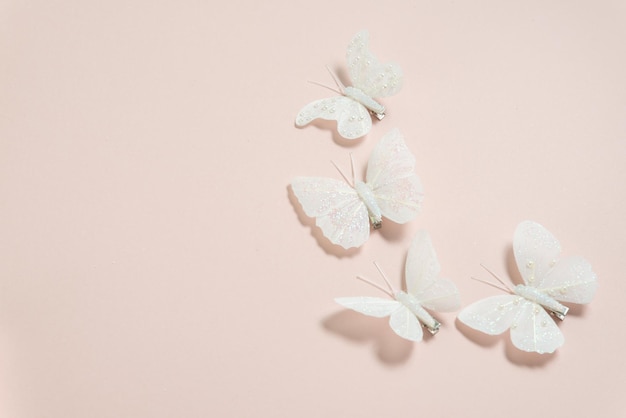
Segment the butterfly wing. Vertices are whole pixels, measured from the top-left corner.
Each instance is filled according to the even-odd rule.
[[[564,343],[563,335],[548,313],[538,304],[517,295],[501,295],[487,298],[470,305],[461,311],[457,317],[460,321],[472,328],[490,335],[498,335],[510,328],[511,339],[515,347],[528,352],[551,353]]]
[[[334,300],[344,307],[369,316],[380,317],[390,316],[389,324],[393,331],[401,337],[413,341],[421,341],[423,333],[420,323],[413,313],[398,301],[374,297],[341,297]]]
[[[368,110],[360,103],[346,96],[336,96],[334,97],[317,100],[305,106],[298,114],[296,118],[296,125],[301,127],[309,123],[314,119],[337,120],[337,130],[341,136],[347,139],[354,139],[366,135],[371,130],[372,122]]]
[[[574,256],[559,260],[548,273],[541,284],[541,290],[550,296],[560,301],[581,304],[590,303],[597,289],[597,278],[590,264],[584,258]]]
[[[514,346],[526,352],[551,353],[564,344],[564,339],[563,335],[554,321],[546,311],[538,304],[525,299],[519,300],[519,309],[515,318],[511,326],[511,339]]]
[[[366,180],[374,195],[383,215],[387,218],[397,223],[405,223],[414,218],[419,212],[423,195],[423,188],[420,180],[415,173],[415,158],[407,147],[399,130],[395,129],[385,135],[378,143],[371,154],[368,164]]]
[[[359,247],[368,239],[370,226],[367,209],[353,188],[341,181],[327,178],[311,177],[297,177],[291,183],[292,189],[307,216],[316,217],[316,224],[330,241],[345,248]]]
[[[542,288],[542,282],[547,276],[549,271],[556,263],[561,252],[561,247],[559,242],[548,230],[538,223],[531,221],[524,221],[519,224],[515,230],[513,242],[513,248],[516,261],[519,270],[526,284],[538,288]]]
[[[408,292],[414,296],[420,303],[424,307],[431,310],[442,312],[454,311],[460,307],[460,298],[458,290],[456,286],[452,281],[438,278],[441,269],[433,246],[429,234],[425,231],[419,231],[414,238],[408,253],[405,271],[405,278]]]
[[[461,311],[458,316],[459,320],[468,326],[489,335],[498,335],[510,328],[519,311],[519,306],[520,302],[526,300],[516,295],[497,295],[476,302],[468,306]]]
[[[537,288],[555,299],[566,302],[581,303],[589,303],[592,299],[597,288],[597,278],[590,264],[584,259],[580,257],[569,257],[559,260],[561,249],[559,242],[546,228],[539,224],[531,221],[526,221],[519,224],[514,235],[514,253],[519,270],[526,283]]]
[[[379,318],[389,316],[401,306],[400,302],[394,300],[375,297],[339,297],[341,298],[334,298],[337,303],[347,308],[366,315]]]
[[[386,97],[397,93],[401,88],[403,80],[401,67],[394,63],[388,63],[384,64],[379,61],[369,49],[369,35],[367,31],[362,31],[356,34],[348,46],[346,57],[350,75],[353,85],[361,90],[373,98],[380,97]]]
[[[423,332],[421,324],[417,318],[408,308],[401,304],[391,315],[389,323],[393,331],[401,337],[411,341],[421,341],[423,337]]]

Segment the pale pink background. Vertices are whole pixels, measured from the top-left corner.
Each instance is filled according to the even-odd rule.
[[[623,416],[626,378],[625,164],[626,150],[626,8],[623,1],[284,1],[4,1],[0,5],[0,411],[2,417],[414,417]],[[508,336],[486,339],[455,323],[455,313],[438,315],[444,325],[438,336],[414,345],[396,337],[385,322],[345,311],[332,301],[337,296],[379,294],[353,277],[358,273],[379,281],[372,262],[376,259],[399,286],[407,249],[415,231],[424,227],[430,231],[445,275],[458,283],[464,305],[499,291],[469,279],[489,277],[478,265],[482,262],[504,277],[516,277],[509,258],[513,228],[525,218],[543,223],[560,239],[566,254],[587,257],[599,277],[600,288],[591,306],[574,310],[561,325],[567,343],[554,355],[526,355],[512,348]],[[393,127],[399,127],[415,155],[426,193],[422,215],[403,228],[387,223],[360,250],[342,254],[331,248],[291,199],[287,184],[297,175],[338,176],[330,160],[347,169],[349,151],[362,169],[376,140]],[[342,71],[347,41],[360,29],[370,29],[372,50],[382,59],[400,62],[406,76],[403,91],[385,101],[389,114],[365,139],[346,146],[323,125],[294,128],[294,116],[303,105],[330,93],[306,80],[332,84],[324,65]]]

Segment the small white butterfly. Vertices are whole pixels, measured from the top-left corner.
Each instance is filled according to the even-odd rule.
[[[527,352],[551,353],[564,344],[564,337],[554,321],[546,311],[547,310],[562,321],[569,309],[558,301],[585,304],[591,301],[597,288],[597,278],[589,263],[581,257],[569,257],[558,260],[561,249],[559,242],[551,233],[540,224],[530,221],[524,221],[517,226],[514,236],[513,246],[516,263],[524,282],[511,289],[494,275],[507,289],[508,295],[495,296],[476,302],[462,310],[457,318],[470,327],[490,335],[498,335],[510,328],[511,339],[515,347]]]
[[[389,295],[393,300],[374,297],[351,297],[335,298],[336,302],[345,307],[369,316],[378,317],[390,316],[390,325],[393,331],[401,337],[413,341],[421,341],[423,336],[421,324],[428,329],[431,334],[437,334],[441,324],[425,309],[441,312],[450,312],[458,309],[460,305],[459,293],[454,283],[450,280],[438,278],[441,269],[429,236],[426,231],[421,231],[416,234],[409,250],[405,269],[405,277],[407,292],[394,290],[390,283],[383,274],[388,290],[362,277],[356,277],[376,287]]]
[[[384,116],[385,107],[373,99],[377,97],[386,97],[397,93],[402,85],[402,72],[399,66],[394,63],[381,64],[377,59],[368,49],[369,36],[367,31],[361,31],[355,35],[348,47],[346,55],[350,76],[353,86],[343,86],[339,80],[333,76],[341,95],[315,101],[305,106],[298,114],[296,118],[296,125],[301,127],[318,118],[337,121],[337,129],[340,135],[347,139],[353,139],[366,135],[371,129],[372,123],[368,110],[381,121]]]
[[[368,239],[370,231],[370,220],[375,230],[380,228],[383,216],[397,223],[406,223],[419,213],[423,192],[422,184],[414,171],[415,159],[407,147],[400,132],[395,128],[384,136],[375,147],[370,157],[367,169],[366,183],[354,179],[354,167],[352,167],[353,180],[352,185],[342,173],[345,182],[335,179],[315,177],[297,177],[291,182],[292,189],[307,216],[316,217],[316,224],[330,241],[345,248],[359,247]]]

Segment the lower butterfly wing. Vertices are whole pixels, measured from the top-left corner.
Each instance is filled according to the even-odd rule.
[[[362,105],[356,101],[346,96],[337,96],[329,98],[321,99],[313,102],[305,106],[298,114],[296,118],[296,125],[301,127],[316,119],[333,120],[337,121],[337,130],[341,136],[347,139],[354,139],[366,135],[371,130],[372,122],[368,110]]]
[[[370,227],[367,209],[353,188],[341,181],[333,179],[314,177],[297,177],[292,182],[291,186],[304,211],[308,216],[316,218],[316,224],[330,241],[345,248],[359,247],[368,239]]]
[[[476,302],[466,307],[459,313],[458,318],[461,322],[472,328],[489,335],[498,335],[510,328],[519,311],[519,306],[520,302],[526,300],[516,295],[500,295],[490,297]]]
[[[423,188],[420,180],[415,173],[415,158],[407,147],[401,134],[397,128],[388,133],[378,142],[369,159],[366,177],[366,182],[372,190],[383,215],[387,218],[397,223],[404,223],[410,221],[419,213],[423,196]]]
[[[511,339],[514,346],[521,350],[528,352],[547,353],[551,353],[564,344],[564,337],[557,325],[547,312],[538,304],[525,299],[519,302],[519,309],[515,318],[511,326]]]
[[[581,304],[585,304],[590,302],[595,294],[597,287],[597,276],[593,271],[590,263],[580,257],[568,257],[558,261],[545,277],[541,284],[541,291],[560,301]]]
[[[391,313],[389,324],[393,331],[402,338],[412,341],[421,341],[423,337],[423,332],[421,324],[415,315],[408,308],[401,304],[395,311]]]
[[[561,247],[559,242],[544,226],[532,221],[524,221],[519,224],[515,230],[513,242],[513,248],[516,261],[519,270],[526,284],[538,288],[543,288],[542,281],[547,277],[548,273],[556,264],[561,251]]]
[[[394,94],[398,92],[402,86],[403,78],[402,72],[400,66],[394,63],[381,63],[369,49],[369,35],[367,31],[362,31],[356,34],[348,46],[346,57],[351,78],[353,85],[372,97],[386,97]]]
[[[426,309],[442,312],[449,312],[458,309],[460,305],[460,298],[458,290],[456,286],[452,281],[439,278],[440,270],[440,266],[433,246],[429,234],[423,230],[417,233],[413,240],[408,253],[405,270],[405,278],[408,292],[414,296],[420,303]]]
[[[401,306],[400,302],[394,300],[375,297],[339,297],[341,298],[334,298],[337,303],[347,308],[366,315],[380,318],[389,316]]]
[[[423,333],[420,323],[414,314],[406,307],[399,302],[395,300],[386,299],[374,297],[342,297],[334,299],[336,302],[347,308],[366,315],[379,318],[383,317],[390,316],[389,324],[393,331],[402,338],[413,341],[421,341]]]

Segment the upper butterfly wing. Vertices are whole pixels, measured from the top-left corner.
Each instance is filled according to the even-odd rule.
[[[557,325],[547,312],[538,304],[525,299],[519,301],[519,309],[515,318],[511,326],[511,339],[514,346],[526,352],[551,353],[564,344],[564,337]]]
[[[514,253],[519,270],[526,283],[537,288],[555,299],[566,302],[581,303],[589,303],[595,294],[597,287],[597,278],[590,264],[584,259],[580,257],[569,257],[559,260],[561,249],[559,242],[546,228],[539,224],[531,221],[526,221],[517,226],[514,237]]]
[[[347,139],[354,139],[366,135],[371,130],[372,122],[368,110],[362,105],[356,101],[346,96],[336,96],[334,97],[317,100],[305,106],[298,114],[296,118],[296,125],[301,127],[316,119],[334,120],[337,121],[337,130],[341,136]]]
[[[438,278],[441,269],[435,251],[428,233],[422,230],[417,233],[413,240],[408,252],[405,270],[405,278],[408,292],[414,296],[420,303],[424,307],[431,310],[442,312],[454,311],[460,307],[460,298],[458,290],[455,284],[449,280]]]
[[[383,215],[387,218],[397,223],[405,223],[414,218],[419,212],[423,195],[423,188],[420,180],[415,173],[415,158],[407,147],[401,134],[398,129],[394,129],[385,135],[378,143],[371,154],[368,164],[366,179],[367,184],[371,188]]]
[[[395,94],[400,90],[403,80],[402,71],[399,65],[392,63],[381,63],[369,49],[369,35],[367,31],[361,31],[355,35],[348,46],[346,56],[350,75],[353,85],[372,97],[386,97]]]
[[[569,302],[583,304],[589,303],[593,298],[597,289],[597,278],[589,262],[580,257],[574,256],[559,260],[547,274],[541,284],[541,290],[553,298],[565,302]]]
[[[324,235],[332,242],[345,248],[359,247],[368,239],[370,227],[367,209],[353,188],[341,181],[334,179],[314,177],[297,177],[292,182],[291,186],[304,211],[308,216],[316,218],[316,225],[320,227]]]
[[[526,284],[538,288],[543,288],[542,282],[547,277],[548,273],[556,264],[561,251],[561,247],[559,242],[544,226],[532,221],[524,221],[519,224],[515,230],[513,242],[513,248],[516,261],[520,273]]]

